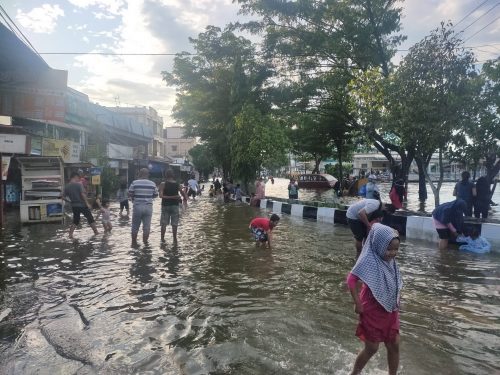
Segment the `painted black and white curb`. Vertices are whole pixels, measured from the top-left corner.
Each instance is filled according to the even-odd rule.
[[[268,210],[274,213],[279,213],[332,224],[347,224],[346,213],[346,209],[341,209],[326,207],[317,207],[300,204],[289,203],[268,199],[261,199],[259,208]],[[389,215],[385,217],[383,223],[392,227],[398,230],[400,234],[410,239],[416,239],[437,242],[438,236],[434,226],[432,217],[422,216]],[[479,229],[481,234],[492,244],[492,251],[496,252],[500,252],[500,224],[488,223],[470,223]],[[246,197],[245,201],[249,202],[249,198]]]

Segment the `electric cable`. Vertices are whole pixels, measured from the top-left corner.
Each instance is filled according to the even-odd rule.
[[[459,21],[453,26],[453,28],[455,27],[462,22],[475,11],[481,7],[483,5],[489,1],[490,0],[486,0],[483,2],[467,14]]]
[[[472,38],[478,34],[489,26],[495,22],[500,19],[500,16],[499,16],[479,30],[463,41],[464,43]]]
[[[465,31],[466,30],[471,26],[481,19],[481,18],[485,16],[489,13],[495,8],[499,5],[500,5],[500,2],[497,3],[487,11],[475,20],[470,24],[460,31],[459,34]]]

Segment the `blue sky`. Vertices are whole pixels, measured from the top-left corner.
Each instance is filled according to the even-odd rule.
[[[208,24],[222,27],[241,18],[238,14],[238,7],[229,0],[63,0],[55,1],[33,0],[4,0],[2,5],[39,52],[90,52],[139,53],[173,53],[190,49],[188,36],[196,37]],[[68,70],[70,86],[87,94],[92,101],[105,105],[141,105],[152,106],[160,112],[166,125],[174,125],[169,116],[175,100],[175,91],[165,86],[161,78],[160,72],[171,68],[173,58],[166,56],[146,56],[42,55],[52,68]],[[401,3],[404,9],[402,21],[403,33],[409,38],[400,48],[405,49],[421,39],[432,29],[438,27],[440,22],[450,20],[456,23],[486,0],[407,0]],[[465,44],[473,47],[479,61],[498,57],[500,53],[500,1],[488,0],[457,26],[457,32],[467,28],[463,33],[464,39],[471,37]],[[398,61],[406,52],[399,52],[394,61]],[[492,23],[481,31],[488,23]]]

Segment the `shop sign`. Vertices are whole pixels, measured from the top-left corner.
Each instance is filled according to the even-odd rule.
[[[101,183],[101,181],[102,167],[92,167],[94,168],[90,168],[91,182],[92,185],[100,185]]]
[[[0,134],[0,153],[11,153],[26,154],[27,149],[26,145],[27,137],[26,135],[8,134]]]
[[[187,172],[191,171],[191,165],[187,164],[189,165],[184,165],[184,164],[180,166],[180,171],[184,171]]]
[[[7,180],[8,171],[10,163],[11,158],[7,156],[2,156],[1,160],[2,164],[1,166],[2,170],[2,180],[5,181]]]
[[[134,158],[134,148],[132,147],[114,144],[108,143],[107,148],[108,158],[112,159],[127,160],[133,160]]]
[[[59,140],[47,138],[44,138],[42,144],[42,156],[56,156],[61,157],[64,163],[76,163],[80,162],[80,147],[79,143],[66,140]]]

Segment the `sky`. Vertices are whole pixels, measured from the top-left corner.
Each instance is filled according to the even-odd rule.
[[[161,71],[171,70],[173,61],[173,56],[111,56],[89,55],[45,55],[44,52],[176,53],[182,51],[192,51],[188,38],[195,37],[209,25],[223,27],[230,22],[249,20],[238,14],[238,6],[230,0],[58,0],[54,1],[34,0],[2,0],[2,6],[35,48],[52,68],[68,70],[68,85],[88,95],[92,102],[110,106],[150,106],[156,109],[164,119],[165,126],[176,125],[170,116],[175,100],[175,90],[166,86],[162,80]],[[403,7],[402,32],[408,39],[400,46],[401,51],[407,49],[445,21],[451,20],[455,25],[456,31],[461,31],[466,45],[472,47],[479,62],[498,57],[500,53],[500,0],[407,0],[399,4]],[[407,52],[399,51],[393,60],[396,64]]]

